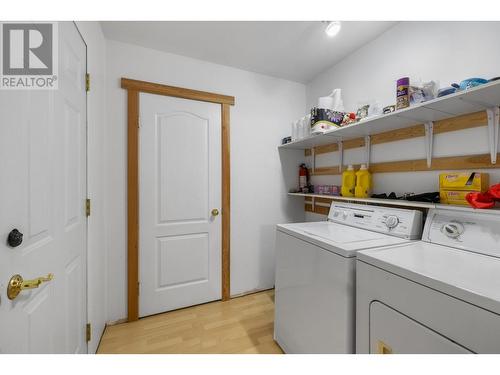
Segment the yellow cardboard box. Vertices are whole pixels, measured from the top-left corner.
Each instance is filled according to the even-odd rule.
[[[467,194],[472,192],[474,191],[462,191],[444,190],[440,190],[440,203],[445,204],[465,205],[469,205],[465,198]]]
[[[471,192],[474,191],[484,192],[488,189],[489,185],[489,173],[467,172],[448,172],[446,173],[441,173],[439,177],[439,184],[440,190],[463,191]]]

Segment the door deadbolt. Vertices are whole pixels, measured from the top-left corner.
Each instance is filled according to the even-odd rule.
[[[7,240],[7,242],[9,246],[14,248],[18,246],[22,243],[23,239],[23,233],[22,233],[17,229],[13,229],[9,234]]]

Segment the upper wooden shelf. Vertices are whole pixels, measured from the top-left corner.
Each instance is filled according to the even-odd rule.
[[[303,139],[279,146],[280,149],[307,149],[346,140],[387,132],[433,121],[437,121],[492,108],[500,105],[500,79],[477,87],[438,98],[387,114],[378,116],[349,125],[331,130],[322,134],[312,135]]]

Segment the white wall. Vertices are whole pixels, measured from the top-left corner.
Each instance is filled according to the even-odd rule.
[[[286,196],[287,187],[294,186],[297,166],[302,157],[299,152],[278,155],[277,147],[282,137],[289,135],[290,121],[304,114],[305,87],[301,84],[180,56],[108,40],[106,64],[108,123],[106,127],[107,189],[107,219],[108,275],[108,320],[113,321],[126,317],[126,230],[127,216],[126,193],[126,92],[120,88],[120,78],[124,77],[213,92],[235,96],[236,104],[231,111],[231,295],[274,286],[274,227],[276,223],[304,219],[302,202],[290,203]],[[282,162],[292,167],[282,169]]]
[[[500,45],[497,40],[500,33],[500,22],[401,22],[377,38],[316,77],[306,86],[307,108],[316,105],[318,97],[326,95],[334,88],[341,88],[346,110],[355,111],[359,101],[378,99],[383,107],[395,103],[396,80],[401,77],[408,76],[412,79],[431,80],[439,80],[442,88],[466,78],[475,77],[489,78],[500,75]],[[487,127],[482,127],[458,132],[435,135],[434,152],[435,157],[489,153]],[[438,187],[437,172],[378,174],[374,175],[374,192],[378,193],[395,191],[395,193],[437,191]],[[425,158],[424,138],[420,138],[372,146],[372,162],[404,160]],[[355,149],[344,152],[344,164],[363,162],[364,150]],[[317,156],[316,166],[335,165],[338,158],[338,153],[330,153]],[[340,183],[340,176],[318,176],[312,178],[315,184]],[[500,183],[500,171],[496,169],[489,169],[491,183]],[[308,219],[318,219],[317,215],[308,215]]]
[[[92,203],[92,211],[88,221],[88,253],[87,266],[88,288],[88,320],[92,325],[92,333],[88,348],[89,353],[95,353],[105,326],[106,318],[106,239],[105,202],[105,178],[104,129],[106,125],[105,106],[105,41],[99,22],[75,22],[87,46],[87,70],[91,76],[91,89],[87,96],[88,126],[88,195]]]

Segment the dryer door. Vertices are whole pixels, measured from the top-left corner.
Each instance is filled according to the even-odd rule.
[[[378,301],[373,301],[370,306],[370,353],[389,354],[464,354],[472,352],[434,331]]]

